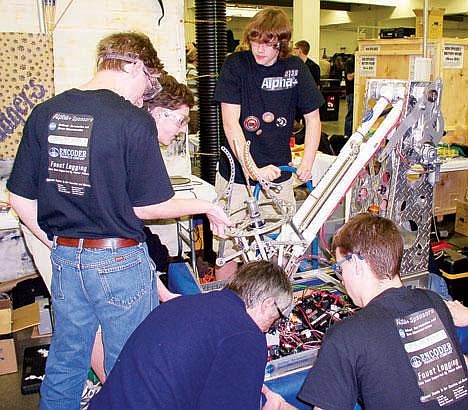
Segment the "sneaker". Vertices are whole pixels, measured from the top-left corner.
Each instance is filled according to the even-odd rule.
[[[89,403],[92,398],[98,393],[102,386],[100,382],[94,383],[91,380],[87,379],[83,390],[80,402],[80,410],[84,410],[88,409]]]

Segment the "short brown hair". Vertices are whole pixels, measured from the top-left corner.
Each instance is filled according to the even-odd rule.
[[[291,39],[292,29],[289,18],[283,10],[273,7],[268,7],[258,12],[249,22],[244,30],[243,39],[244,43],[250,44],[251,41],[266,43],[278,43],[279,54],[278,58],[281,60],[286,58],[290,53],[290,48],[289,43]]]
[[[272,262],[262,260],[248,263],[242,266],[225,287],[238,294],[245,304],[247,308],[251,308],[263,302],[267,297],[273,297],[278,304],[286,306],[292,301],[292,289],[290,280],[283,268]]]
[[[164,73],[159,79],[162,89],[155,97],[150,100],[145,102],[144,106],[148,111],[152,111],[154,108],[159,107],[167,108],[172,110],[177,109],[182,105],[186,105],[190,108],[192,108],[194,104],[194,98],[192,93],[188,86],[177,81],[174,77]]]
[[[308,55],[310,50],[310,44],[305,40],[301,40],[295,43],[295,48],[297,48],[301,50],[305,55]]]
[[[338,230],[333,239],[332,245],[334,249],[339,248],[340,252],[343,256],[353,253],[362,256],[369,265],[374,274],[380,279],[392,279],[399,275],[403,251],[403,240],[397,226],[391,220],[369,213],[362,213],[353,217],[344,225]]]
[[[122,32],[110,35],[102,39],[97,46],[97,65],[98,71],[105,70],[122,70],[127,62],[117,59],[105,58],[106,55],[114,54],[141,60],[148,69],[159,72],[163,72],[164,66],[159,59],[157,53],[152,44],[148,36],[144,34],[135,32]]]

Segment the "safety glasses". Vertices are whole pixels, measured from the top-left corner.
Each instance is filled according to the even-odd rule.
[[[168,119],[172,121],[180,128],[186,127],[190,121],[190,117],[182,114],[179,112],[169,109],[161,107],[160,106],[161,114],[165,119]]]
[[[364,260],[364,258],[360,255],[355,253],[351,253],[346,256],[342,259],[331,266],[332,269],[335,273],[338,279],[341,281],[343,280],[343,276],[342,265],[347,262],[351,260],[354,254],[359,260]]]
[[[158,80],[159,74],[152,73],[149,68],[143,65],[143,71],[146,77],[147,77],[148,83],[143,95],[143,100],[146,101],[150,100],[156,96],[162,89],[162,87]],[[128,62],[134,64],[141,60],[136,57],[110,52],[111,53],[106,53],[101,56],[100,59],[105,60],[118,60]]]
[[[251,48],[256,50],[268,48],[277,49],[279,49],[279,42],[268,42],[266,43],[264,42],[250,41]]]
[[[280,319],[283,320],[288,320],[289,317],[291,313],[293,307],[293,303],[291,300],[291,302],[285,309],[281,310],[275,301],[274,303]]]

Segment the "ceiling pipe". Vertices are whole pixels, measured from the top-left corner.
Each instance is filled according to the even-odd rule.
[[[424,0],[424,7],[423,14],[424,12],[423,31],[423,57],[427,59],[427,48],[428,28],[428,0]]]

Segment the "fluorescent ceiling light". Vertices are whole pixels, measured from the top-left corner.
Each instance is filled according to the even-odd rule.
[[[352,3],[368,5],[375,5],[384,6],[397,7],[401,5],[407,1],[399,0],[352,0],[347,1],[339,0],[329,0],[327,1],[333,2]]]
[[[226,16],[231,17],[241,17],[250,18],[254,16],[257,12],[261,10],[261,8],[255,7],[243,7],[231,6],[227,6],[226,9]]]

